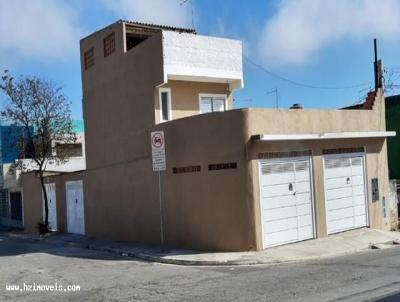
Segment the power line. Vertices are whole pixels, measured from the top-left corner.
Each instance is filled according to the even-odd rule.
[[[344,86],[318,86],[299,82],[289,79],[280,75],[269,70],[263,66],[255,62],[249,58],[245,56],[243,56],[245,60],[246,60],[251,64],[257,67],[265,72],[271,76],[281,80],[289,83],[293,85],[307,88],[311,89],[330,90],[337,90],[350,89],[360,87],[364,87],[367,85],[372,83],[372,81],[357,84]]]

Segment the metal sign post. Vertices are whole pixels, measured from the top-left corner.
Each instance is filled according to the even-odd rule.
[[[160,223],[160,236],[161,252],[164,252],[164,242],[163,223],[162,206],[162,202],[161,183],[161,171],[158,171],[158,176],[159,194],[159,205]]]
[[[160,225],[160,236],[161,252],[165,251],[164,250],[164,240],[163,225],[162,202],[161,179],[161,171],[165,171],[166,169],[165,145],[164,133],[163,131],[158,131],[154,132],[151,132],[152,159],[153,171],[158,172],[158,176],[159,198],[159,203]]]

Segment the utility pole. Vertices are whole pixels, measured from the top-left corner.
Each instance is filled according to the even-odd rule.
[[[275,95],[276,109],[280,108],[279,107],[279,102],[278,89],[276,88],[272,90],[267,92],[267,95],[274,93]]]

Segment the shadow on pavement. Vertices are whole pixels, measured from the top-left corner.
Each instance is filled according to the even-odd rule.
[[[87,244],[90,240],[84,236],[64,234],[57,234],[41,240],[37,239],[27,238],[10,237],[8,233],[3,230],[0,230],[0,257],[11,256],[21,256],[34,253],[44,253],[58,256],[90,259],[97,260],[129,261],[135,261],[148,262],[145,260],[139,259],[102,251],[91,250],[86,248]]]
[[[396,302],[400,301],[400,292],[397,292],[397,293],[377,299],[378,300],[374,300],[374,302]]]

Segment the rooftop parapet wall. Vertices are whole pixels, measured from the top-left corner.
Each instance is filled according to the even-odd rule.
[[[296,109],[247,109],[248,114],[247,119],[249,132],[249,136],[261,134],[294,134],[317,133],[344,132],[385,131],[385,110],[383,98],[378,98],[372,110],[326,110],[310,109],[312,110]]]
[[[228,39],[167,31],[163,31],[163,43],[164,71],[165,83],[167,79],[216,82],[229,83],[232,89],[243,88],[242,55],[242,41],[236,40]]]

